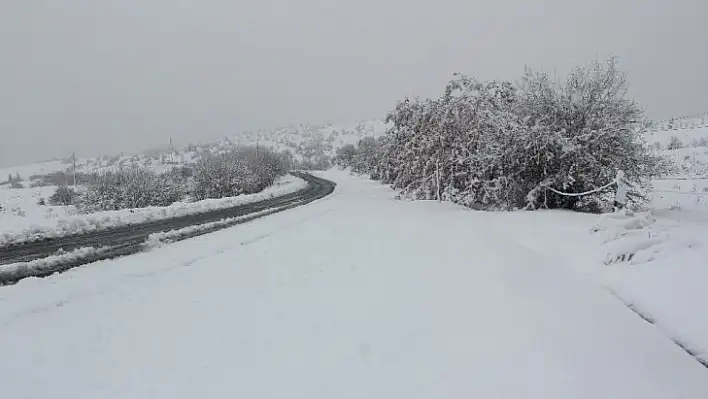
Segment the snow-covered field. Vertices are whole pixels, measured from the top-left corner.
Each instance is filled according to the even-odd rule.
[[[209,199],[188,203],[178,202],[166,207],[151,207],[98,212],[89,214],[78,214],[73,206],[41,206],[36,203],[39,197],[47,198],[55,188],[45,187],[14,189],[7,187],[0,187],[0,203],[4,204],[0,214],[0,245],[15,242],[87,232],[112,227],[217,210],[280,196],[300,190],[308,186],[305,181],[291,174],[278,179],[275,184],[258,193],[219,199]]]
[[[666,178],[658,179],[653,181],[653,199],[651,205],[652,209],[680,209],[688,211],[696,211],[702,213],[708,213],[708,177],[702,178],[682,178]]]
[[[646,133],[646,140],[651,145],[656,145],[657,142],[662,149],[666,149],[671,141],[672,137],[678,138],[684,147],[694,147],[700,145],[706,145],[704,140],[708,140],[708,125],[697,127],[673,130],[650,131]]]
[[[28,279],[0,290],[0,385],[6,397],[151,398],[231,397],[260,398],[657,398],[708,398],[708,370],[670,340],[670,323],[701,318],[701,292],[676,292],[696,288],[705,278],[681,286],[680,282],[698,268],[666,261],[603,265],[606,236],[626,230],[631,218],[618,220],[561,212],[484,213],[444,203],[396,201],[390,188],[340,172],[327,172],[338,184],[335,194],[315,203],[222,231],[122,259],[101,262],[43,279]],[[644,322],[604,287],[617,282],[617,295],[633,295],[639,308],[655,316],[660,327]],[[663,289],[676,293],[649,298],[670,307],[695,294],[693,303],[664,318],[660,307],[641,295],[655,295]],[[673,259],[697,255],[695,247],[674,252]],[[607,228],[593,233],[591,227],[601,224]]]
[[[0,182],[5,182],[9,174],[13,176],[19,175],[24,179],[28,179],[30,176],[35,175],[46,174],[66,169],[69,166],[59,161],[46,161],[48,162],[43,162],[26,165],[11,166],[0,168]]]
[[[39,205],[38,202],[42,198],[46,200],[50,196],[56,191],[56,187],[49,186],[45,187],[23,188],[13,188],[6,185],[0,187],[0,223],[0,233],[17,225],[24,223],[29,224],[42,223],[42,221],[63,218],[71,213],[71,208],[60,206]]]
[[[704,112],[691,116],[683,116],[665,120],[653,121],[650,124],[649,129],[659,131],[691,129],[703,126],[708,126],[708,112]]]
[[[679,209],[686,211],[708,214],[708,126],[674,130],[652,131],[647,133],[647,142],[661,148],[656,154],[671,160],[677,168],[672,176],[664,176],[653,181],[653,197],[649,208],[654,210]],[[684,145],[682,148],[672,149],[667,149],[673,135],[678,137]],[[681,118],[692,122],[696,122],[695,118]]]
[[[689,147],[673,150],[663,150],[657,154],[673,161],[677,168],[677,177],[685,179],[708,178],[708,129],[704,130],[707,146]]]

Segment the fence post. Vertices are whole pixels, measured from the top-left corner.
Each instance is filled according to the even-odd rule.
[[[626,206],[628,189],[628,185],[624,178],[624,173],[622,170],[618,170],[616,175],[616,179],[617,187],[615,195],[615,209],[621,209]]]

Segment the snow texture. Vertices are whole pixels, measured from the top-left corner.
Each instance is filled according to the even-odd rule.
[[[4,397],[148,398],[236,397],[253,398],[585,398],[700,399],[708,397],[708,372],[656,327],[643,321],[607,290],[568,266],[550,250],[565,251],[565,241],[553,242],[547,237],[595,237],[588,228],[598,217],[560,212],[483,213],[446,203],[394,201],[394,192],[380,184],[329,171],[338,184],[335,194],[312,204],[231,228],[122,259],[100,262],[44,279],[28,279],[0,290],[0,383]],[[576,240],[569,247],[584,244]]]

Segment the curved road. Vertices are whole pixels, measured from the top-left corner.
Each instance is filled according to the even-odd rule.
[[[0,384],[6,398],[241,398],[373,399],[412,398],[627,399],[708,399],[708,371],[671,341],[662,330],[640,319],[591,277],[569,269],[566,259],[546,251],[561,245],[564,232],[549,232],[549,224],[522,226],[517,217],[478,212],[432,201],[395,201],[395,192],[379,183],[334,171],[324,174],[337,182],[337,195],[233,229],[46,279],[36,279],[0,289]],[[526,245],[516,230],[522,227],[539,236],[538,245]]]
[[[292,174],[307,181],[309,185],[305,189],[275,198],[229,208],[138,224],[121,226],[88,233],[84,233],[15,244],[0,247],[0,285],[12,284],[26,277],[41,277],[64,271],[74,267],[104,259],[117,257],[139,252],[151,234],[176,230],[187,227],[220,221],[232,218],[237,219],[200,230],[178,235],[177,241],[214,231],[270,214],[300,206],[329,195],[335,189],[336,183],[305,173],[292,171]],[[102,251],[56,264],[48,264],[38,269],[18,268],[3,270],[2,265],[38,260],[56,254],[61,250],[68,252],[85,247],[103,248]]]

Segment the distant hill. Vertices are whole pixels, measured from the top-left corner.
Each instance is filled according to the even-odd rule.
[[[279,152],[286,151],[290,153],[297,168],[320,168],[327,167],[337,148],[346,144],[353,144],[362,138],[368,136],[379,136],[386,131],[387,125],[381,120],[367,120],[353,124],[295,125],[281,128],[250,131],[215,141],[191,144],[181,147],[172,148],[168,146],[149,149],[132,155],[120,154],[90,158],[76,158],[76,173],[89,173],[106,171],[134,166],[149,167],[157,172],[162,172],[195,162],[202,154],[224,152],[242,146],[263,146]],[[64,159],[33,164],[0,168],[0,181],[4,180],[6,176],[19,174],[25,182],[30,182],[32,177],[60,172],[64,173],[67,177],[73,173],[73,158],[69,156]]]

